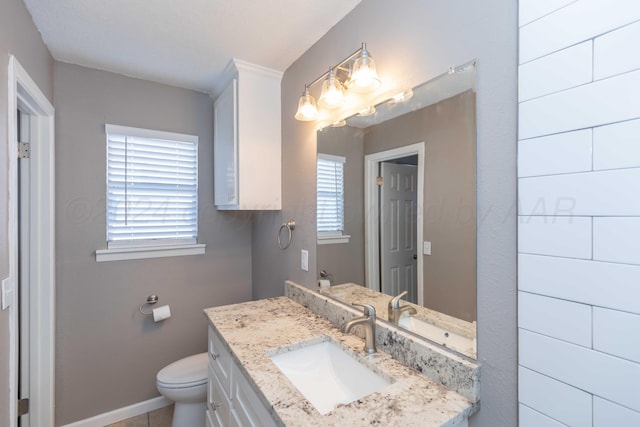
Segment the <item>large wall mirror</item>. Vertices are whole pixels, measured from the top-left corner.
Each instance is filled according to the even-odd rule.
[[[398,98],[386,101],[365,112],[318,132],[318,233],[317,262],[320,279],[331,282],[331,287],[321,287],[321,292],[347,303],[368,302],[376,307],[378,317],[472,358],[476,356],[476,61],[456,68],[414,88]]]

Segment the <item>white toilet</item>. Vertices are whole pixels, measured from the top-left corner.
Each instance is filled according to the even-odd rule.
[[[205,420],[207,389],[207,372],[208,356],[206,352],[184,358],[170,364],[157,373],[157,389],[164,397],[175,402],[172,427],[198,427],[205,426]]]

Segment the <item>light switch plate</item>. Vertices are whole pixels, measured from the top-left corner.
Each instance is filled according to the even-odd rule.
[[[308,262],[309,255],[307,250],[301,250],[301,270],[304,271],[309,271]]]
[[[13,297],[13,286],[11,278],[6,278],[2,280],[1,290],[2,296],[2,310],[7,309],[11,305]]]
[[[431,255],[431,242],[429,241],[424,241],[423,244],[423,254],[426,255]]]

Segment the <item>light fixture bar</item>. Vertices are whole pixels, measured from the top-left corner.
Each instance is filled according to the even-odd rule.
[[[363,47],[360,47],[354,52],[349,56],[344,59],[336,65],[332,67],[335,71],[339,69],[344,71],[348,71],[348,68],[343,68],[343,65],[354,59],[358,55],[363,51]],[[316,84],[327,77],[330,71],[327,71],[314,80],[310,83],[306,85],[309,88]]]

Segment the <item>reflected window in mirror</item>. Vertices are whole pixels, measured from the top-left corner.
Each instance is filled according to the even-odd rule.
[[[317,175],[316,179],[317,189],[317,234],[318,244],[347,243],[350,236],[344,234],[344,169],[346,160],[345,157],[327,154],[319,153],[317,159]]]

